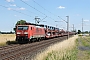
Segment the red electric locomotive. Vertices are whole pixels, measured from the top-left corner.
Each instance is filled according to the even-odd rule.
[[[30,41],[32,42],[34,40],[39,40],[45,38],[45,29],[42,27],[37,26],[33,25],[17,25],[16,28],[16,41],[18,41],[20,43],[26,43]]]

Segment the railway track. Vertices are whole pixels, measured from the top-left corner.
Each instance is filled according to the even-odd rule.
[[[55,42],[60,42],[67,38],[66,35],[65,37],[61,37],[48,40],[44,40],[40,42],[38,42],[27,44],[20,45],[16,45],[5,47],[0,48],[0,60],[22,60],[22,56],[23,58],[23,60],[26,56],[27,55],[31,55],[32,57],[32,54],[39,50],[49,46],[52,44],[57,43]]]
[[[14,44],[10,45],[2,46],[1,45],[0,50],[10,49],[14,47],[21,45],[19,44]]]

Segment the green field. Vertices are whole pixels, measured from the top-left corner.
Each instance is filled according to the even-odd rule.
[[[90,60],[90,36],[80,36],[78,40],[78,50],[77,59],[80,60]]]

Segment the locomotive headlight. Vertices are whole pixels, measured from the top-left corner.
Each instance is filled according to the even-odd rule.
[[[27,36],[29,35],[24,35]]]
[[[17,32],[17,34],[21,34],[21,32]]]
[[[21,35],[16,35],[19,36]]]
[[[28,34],[28,32],[24,32],[24,34]]]

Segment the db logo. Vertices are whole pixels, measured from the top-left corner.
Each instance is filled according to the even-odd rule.
[[[23,32],[22,30],[21,34],[25,33]]]

